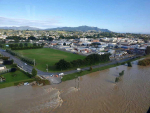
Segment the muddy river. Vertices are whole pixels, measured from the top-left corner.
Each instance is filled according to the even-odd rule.
[[[52,85],[41,87],[24,86],[16,87],[12,87],[0,89],[0,113],[146,113],[150,105],[150,66],[144,67],[137,65],[137,61],[132,62],[132,67],[128,67],[124,65],[112,68],[102,71],[95,72],[81,77],[79,79],[67,81],[57,85]],[[116,78],[123,69],[125,74],[121,77],[121,80],[117,83],[114,82]]]

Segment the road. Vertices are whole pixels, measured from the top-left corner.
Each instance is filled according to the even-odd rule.
[[[22,69],[30,73],[31,73],[31,72],[33,68],[33,66],[27,65],[24,64],[26,63],[22,61],[18,58],[17,58],[14,56],[8,53],[1,49],[0,48],[0,53],[4,56],[11,57],[9,58],[14,60],[14,63],[18,64]],[[60,83],[61,82],[61,78],[60,77],[56,78],[58,77],[50,77],[51,74],[57,75],[60,73],[45,72],[41,71],[37,69],[35,70],[37,70],[37,74],[40,75],[41,75],[47,78],[52,82],[50,83]],[[127,58],[125,59],[119,60],[117,61],[115,60],[108,63],[96,65],[97,66],[92,66],[92,68],[97,68],[109,65],[116,64],[117,62],[120,63],[127,61],[132,58]],[[77,70],[73,70],[69,71],[63,72],[65,75],[68,74],[70,74],[78,72]],[[81,69],[84,71],[90,69],[88,68],[90,67],[86,67]]]
[[[14,56],[8,53],[1,49],[0,48],[0,53],[4,56],[9,57],[11,57],[9,58],[14,60],[14,64],[15,63],[24,70],[30,73],[32,72],[33,66],[27,65],[24,64],[26,63],[22,61],[18,58],[17,58]],[[55,73],[44,72],[37,69],[35,70],[37,70],[37,74],[40,75],[41,75],[45,77],[50,80],[51,83],[60,83],[61,82],[61,78],[59,77],[50,77],[51,74],[53,74]],[[57,73],[54,74],[58,74],[59,73]]]

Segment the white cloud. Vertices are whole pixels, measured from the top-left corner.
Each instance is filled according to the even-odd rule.
[[[29,26],[43,28],[48,28],[59,27],[60,25],[60,21],[58,19],[54,18],[53,18],[46,20],[40,21],[42,20],[32,20],[22,19],[8,18],[4,17],[0,17],[0,26],[2,27],[7,26],[11,27],[9,26]]]

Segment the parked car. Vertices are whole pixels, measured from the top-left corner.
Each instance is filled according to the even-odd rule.
[[[53,77],[54,74],[49,75],[52,77]]]
[[[26,62],[25,65],[27,65]]]
[[[64,75],[64,73],[60,73],[59,76],[62,75]]]
[[[79,71],[82,69],[78,68],[76,69]]]

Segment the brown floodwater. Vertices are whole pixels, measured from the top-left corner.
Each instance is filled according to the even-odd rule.
[[[134,61],[131,68],[124,65],[112,68],[102,71],[95,72],[90,74],[88,74],[79,78],[79,81],[74,79],[74,80],[67,81],[57,85],[52,85],[41,87],[22,86],[18,87],[12,87],[0,89],[0,113],[146,113],[150,105],[150,66],[145,67],[137,65],[137,61]],[[115,79],[119,74],[124,69],[124,74],[119,82],[115,84]]]

